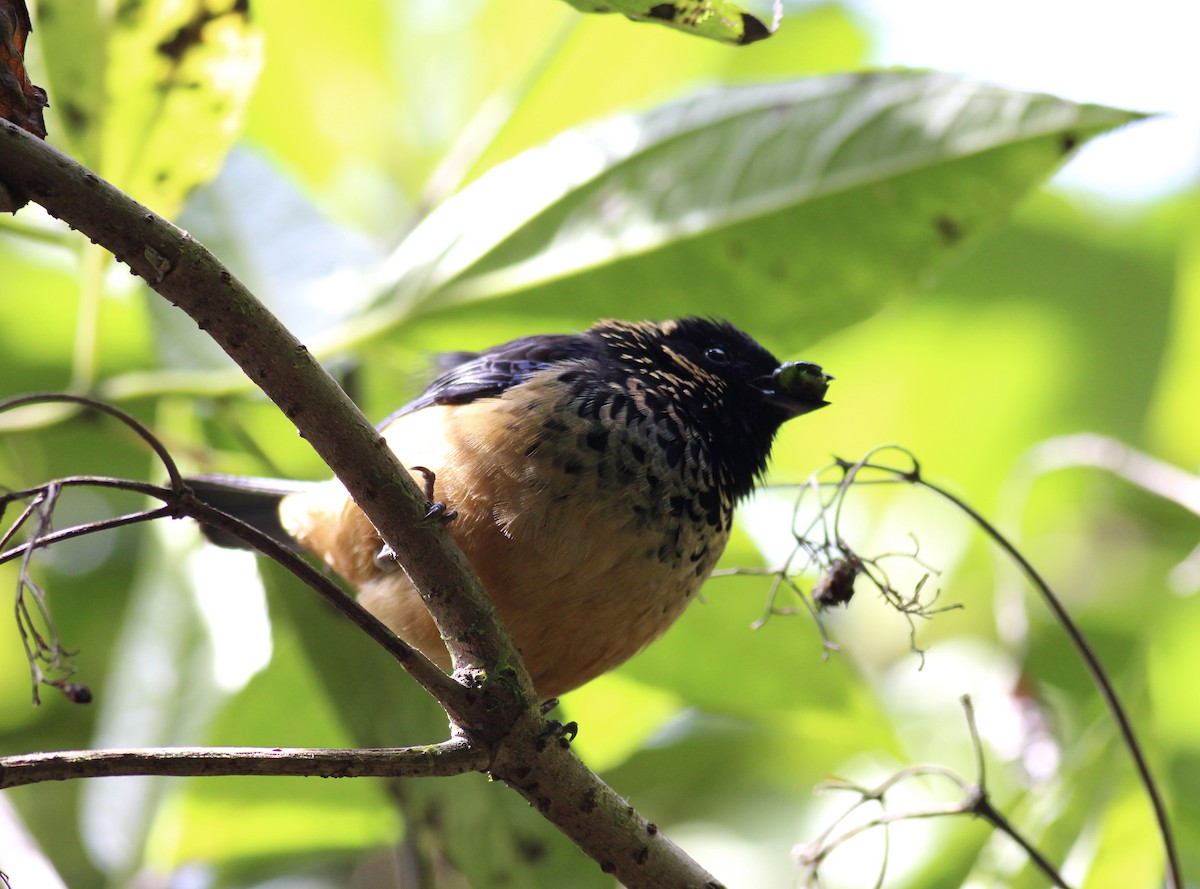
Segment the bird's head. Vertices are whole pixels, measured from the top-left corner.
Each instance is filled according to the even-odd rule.
[[[747,495],[765,467],[774,435],[784,421],[827,405],[825,397],[831,377],[818,365],[807,362],[781,362],[755,340],[729,323],[705,318],[687,317],[660,323],[601,322],[591,330],[602,337],[621,367],[620,372],[644,385],[651,410],[679,416],[685,436],[703,440],[712,458],[726,468],[735,499]]]

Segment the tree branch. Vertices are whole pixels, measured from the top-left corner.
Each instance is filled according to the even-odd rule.
[[[0,121],[0,153],[5,179],[57,217],[110,251],[161,295],[192,317],[227,353],[292,422],[348,490],[394,551],[429,607],[450,650],[455,670],[467,684],[479,684],[502,664],[513,681],[512,701],[526,707],[534,698],[527,676],[522,684],[514,646],[464,556],[443,527],[421,521],[426,509],[423,495],[377,431],[302,344],[201,244],[65,155],[7,122]]]
[[[461,710],[451,714],[459,731],[486,753],[492,776],[511,785],[616,879],[630,887],[713,889],[721,885],[586,768],[557,738],[547,737],[528,676],[511,639],[466,560],[443,527],[422,521],[426,507],[423,495],[376,430],[311,355],[202,245],[66,156],[0,120],[0,167],[7,182],[106,249],[206,330],[290,420],[335,473],[399,559],[435,619],[451,654],[455,677],[468,691]]]
[[[487,754],[463,739],[453,739],[439,744],[421,747],[356,749],[296,748],[189,747],[58,751],[0,757],[0,789],[54,780],[137,775],[186,776],[192,777],[248,775],[271,776],[355,777],[407,777],[450,776],[487,769]]]
[[[0,565],[62,541],[126,525],[168,517],[175,518],[186,516],[239,537],[259,552],[279,563],[369,636],[413,676],[451,715],[469,713],[471,692],[455,682],[419,652],[404,641],[329,578],[286,547],[251,526],[193,497],[164,447],[151,432],[130,415],[85,396],[52,394],[43,396],[26,396],[0,402],[0,413],[19,405],[35,404],[44,401],[68,401],[87,407],[97,407],[134,429],[163,460],[173,484],[169,488],[137,481],[101,476],[72,476],[29,489],[0,493],[0,515],[7,503],[45,497],[49,488],[92,487],[127,490],[163,501],[163,506],[134,513],[32,535],[25,543],[3,549],[35,511],[31,504],[0,538]]]
[[[1048,858],[993,805],[987,786],[985,757],[970,697],[964,694],[961,699],[975,756],[976,780],[970,783],[950,769],[940,766],[918,765],[899,770],[871,788],[838,779],[825,783],[827,789],[852,791],[861,797],[828,826],[818,839],[799,852],[799,861],[809,872],[809,885],[819,885],[818,870],[832,853],[860,835],[879,828],[884,828],[885,851],[889,825],[908,821],[966,815],[982,818],[1021,847],[1041,873],[1055,888],[1070,889],[1061,875]],[[897,785],[908,780],[922,777],[941,777],[954,784],[962,794],[962,798],[953,802],[900,812],[881,811],[879,815],[859,823],[834,836],[835,829],[862,806],[872,803],[884,808],[887,794]],[[877,886],[881,886],[886,872],[887,857],[886,852]]]

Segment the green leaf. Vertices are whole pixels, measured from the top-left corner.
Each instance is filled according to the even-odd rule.
[[[778,339],[792,346],[860,319],[915,285],[922,276],[980,232],[1003,220],[1015,203],[1087,138],[1138,118],[1134,113],[986,86],[946,75],[900,71],[706,91],[641,115],[617,117],[561,136],[494,169],[430,214],[399,247],[389,262],[392,288],[383,319],[505,295],[526,312],[595,318],[633,292],[643,315],[714,312],[737,319],[742,301],[753,302],[758,325],[776,325]]]
[[[61,125],[65,133],[56,132],[56,127],[51,123],[49,139],[72,152],[83,163],[95,167],[99,161],[99,139],[107,106],[103,73],[106,65],[108,46],[106,38],[108,25],[98,0],[41,0],[36,5],[37,23],[34,33],[40,41],[48,82],[51,119]],[[64,135],[71,145],[62,145]]]
[[[193,187],[213,177],[237,134],[261,64],[261,37],[240,0],[134,0],[113,5],[52,1],[39,4],[39,23],[52,89],[52,105],[61,112],[66,130],[82,160],[131,195],[165,216],[174,216]]]
[[[1082,889],[1097,889],[1117,885],[1131,889],[1149,889],[1163,885],[1163,864],[1159,838],[1141,787],[1129,782],[1130,786],[1124,788],[1102,815],[1095,857],[1091,864]]]
[[[130,193],[166,216],[174,215],[191,189],[215,175],[236,134],[261,64],[262,40],[239,0],[193,0],[187,3],[146,0],[122,5],[112,37],[107,78],[109,94],[123,100],[114,104],[105,121],[104,172]]]
[[[659,3],[652,0],[566,0],[570,5],[583,12],[596,13],[621,13],[635,21],[658,23],[693,35],[736,45],[744,45],[770,37],[772,32],[761,20],[735,4],[719,0],[678,0],[672,3]]]
[[[370,294],[364,270],[378,262],[379,253],[365,238],[346,228],[333,225],[295,185],[257,154],[240,148],[229,153],[226,165],[209,185],[196,192],[178,222],[225,261],[231,271],[301,340],[361,312]],[[184,313],[153,295],[147,304],[164,364],[171,369],[210,369],[238,373],[227,355]]]
[[[861,69],[868,56],[869,42],[859,23],[840,6],[824,5],[788,10],[787,25],[749,52],[729,52],[725,46],[708,40],[664,39],[657,28],[632,28],[612,16],[590,20],[560,34],[557,44],[548,39],[559,22],[548,22],[540,43],[530,43],[529,34],[511,27],[512,3],[526,0],[484,6],[479,27],[490,36],[483,46],[505,47],[504,63],[479,72],[491,86],[490,96],[511,97],[512,107],[496,136],[472,163],[466,181],[566,130],[622,112],[653,107],[680,98],[701,85],[766,82]],[[510,58],[529,60],[514,72]],[[613,57],[622,59],[622,65],[610,64]],[[604,77],[595,77],[596,70],[604,70]]]
[[[249,862],[300,853],[331,858],[346,857],[346,850],[359,851],[395,843],[400,833],[397,815],[383,783],[376,780],[297,781],[286,778],[251,778],[232,776],[187,781],[169,811],[162,813],[150,840],[150,858],[178,866],[198,859],[233,870]],[[353,745],[285,619],[274,624],[272,663],[248,683],[226,706],[205,742],[214,746],[229,745],[340,747]],[[307,589],[292,590],[299,596],[311,595]]]

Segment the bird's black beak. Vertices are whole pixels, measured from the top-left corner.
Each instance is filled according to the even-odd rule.
[[[769,376],[760,380],[758,385],[768,403],[782,410],[789,419],[818,409],[829,404],[824,399],[832,376],[825,373],[819,365],[809,362],[785,362]]]

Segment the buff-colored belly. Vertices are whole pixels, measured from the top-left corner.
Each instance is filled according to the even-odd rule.
[[[537,430],[519,425],[529,409],[521,403],[505,405],[512,422],[497,422],[497,400],[450,407],[430,407],[399,418],[384,435],[407,466],[425,466],[437,473],[434,495],[459,513],[447,526],[473,565],[521,651],[540,697],[555,697],[620,664],[663,632],[691,600],[725,544],[724,532],[705,533],[703,541],[682,540],[682,549],[705,552],[702,559],[662,558],[662,540],[669,537],[680,544],[680,532],[646,524],[646,509],[633,509],[639,491],[612,487],[593,472],[570,470],[544,452],[536,460],[513,458],[532,448]],[[433,621],[401,569],[381,570],[375,558],[381,543],[371,524],[333,481],[315,491],[286,498],[281,513],[285,526],[298,540],[359,589],[362,604],[442,668],[449,670],[449,656]]]

